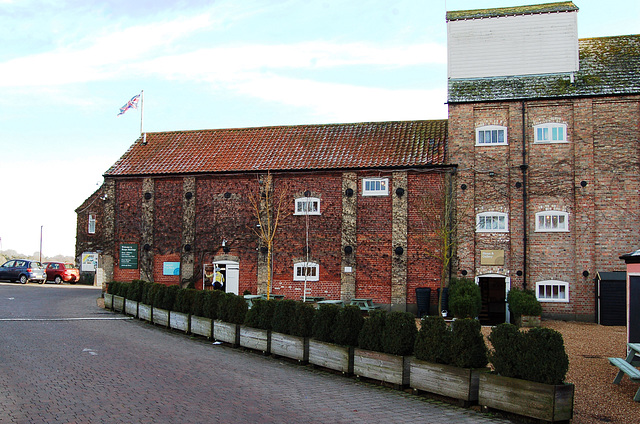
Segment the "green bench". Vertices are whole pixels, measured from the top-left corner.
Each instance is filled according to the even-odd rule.
[[[373,303],[372,299],[351,299],[350,304],[351,305],[357,306],[363,311],[369,312],[380,308],[380,306]]]
[[[631,381],[638,383],[640,383],[640,370],[634,367],[630,362],[634,355],[633,349],[627,359],[611,357],[608,359],[610,363],[618,368],[619,370],[613,382],[615,384],[620,384],[624,374],[628,375]],[[640,403],[640,387],[634,396],[633,400]]]

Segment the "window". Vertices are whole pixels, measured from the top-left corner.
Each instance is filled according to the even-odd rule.
[[[507,145],[507,128],[502,126],[484,126],[476,129],[476,145]]]
[[[544,211],[536,213],[536,232],[568,232],[568,212],[552,211]]]
[[[300,262],[294,264],[294,270],[293,281],[319,281],[319,264],[312,262]]]
[[[534,143],[562,143],[567,142],[566,135],[566,124],[551,123],[547,123],[534,126]]]
[[[566,282],[554,280],[548,280],[546,281],[536,282],[536,296],[539,301],[544,302],[569,302],[569,284]]]
[[[479,213],[476,217],[476,232],[507,232],[508,230],[507,214],[498,212],[485,212]]]
[[[306,215],[304,214],[313,215],[320,215],[320,199],[313,197],[303,197],[295,200],[295,208],[294,215]]]
[[[89,214],[88,221],[88,233],[91,234],[95,234],[96,224],[96,220],[95,215]]]
[[[363,196],[384,196],[388,195],[388,178],[364,178],[363,181]]]

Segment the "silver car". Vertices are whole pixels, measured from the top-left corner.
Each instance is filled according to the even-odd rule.
[[[0,280],[16,281],[25,284],[30,281],[36,281],[42,284],[46,281],[46,270],[40,262],[26,259],[16,259],[14,260],[10,260],[4,263],[0,268]]]

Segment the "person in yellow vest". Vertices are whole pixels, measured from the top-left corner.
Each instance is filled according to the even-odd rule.
[[[225,279],[223,274],[222,273],[220,268],[216,266],[215,270],[214,289],[219,290],[224,290],[224,285]]]

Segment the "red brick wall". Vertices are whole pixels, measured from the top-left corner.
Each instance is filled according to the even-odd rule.
[[[141,238],[141,233],[142,213],[141,209],[142,199],[142,179],[116,180],[115,219],[115,244],[114,253],[115,257],[114,270],[114,281],[129,281],[140,278],[140,269],[119,269],[119,246],[123,243],[135,243],[139,245],[139,253],[143,246],[140,246]]]
[[[180,253],[172,253],[163,255],[159,254],[155,254],[153,260],[153,270],[154,282],[166,285],[174,285],[180,283],[180,276],[167,275],[163,275],[163,270],[164,262],[180,262]]]
[[[154,213],[153,236],[153,243],[154,255],[160,255],[172,253],[179,253],[181,249],[182,227],[183,182],[182,178],[175,178],[171,179],[156,179],[154,182]]]

